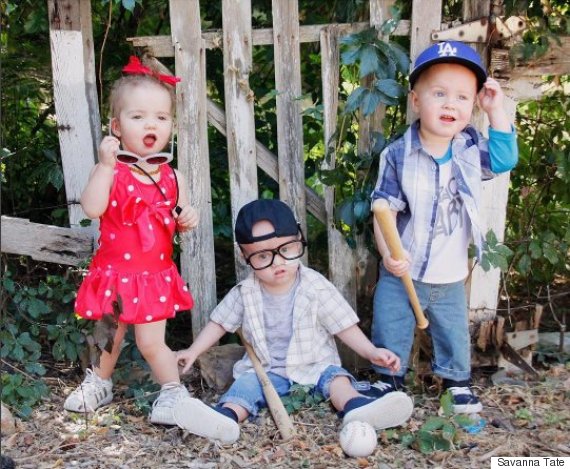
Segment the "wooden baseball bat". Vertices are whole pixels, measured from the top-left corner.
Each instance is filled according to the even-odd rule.
[[[279,396],[257,356],[253,348],[243,337],[240,329],[238,334],[254,367],[257,376],[261,384],[264,395],[269,409],[283,440],[289,440],[295,435],[295,430],[292,422]]]
[[[372,205],[372,210],[390,252],[391,257],[397,260],[401,260],[405,259],[405,255],[392,213],[388,203],[385,199],[377,199]],[[421,329],[426,329],[429,323],[421,307],[410,274],[406,273],[401,278],[414,312],[416,319],[417,327]]]

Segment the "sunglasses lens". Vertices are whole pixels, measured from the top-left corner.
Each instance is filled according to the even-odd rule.
[[[117,160],[123,163],[129,164],[133,164],[138,162],[138,158],[135,157],[135,156],[124,154],[119,153],[117,156]]]
[[[157,155],[156,156],[152,156],[144,160],[148,163],[151,164],[157,164],[155,165],[166,163],[168,160],[167,156]]]

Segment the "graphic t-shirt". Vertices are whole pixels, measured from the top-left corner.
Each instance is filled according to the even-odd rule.
[[[439,182],[438,201],[432,241],[429,252],[429,262],[422,282],[439,284],[456,282],[465,279],[468,273],[468,253],[466,247],[469,243],[469,238],[471,231],[470,221],[465,209],[464,203],[458,190],[455,178],[452,174],[452,165],[451,158],[446,156],[436,161],[439,166]]]

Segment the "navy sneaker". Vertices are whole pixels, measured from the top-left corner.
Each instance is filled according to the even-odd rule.
[[[371,385],[369,389],[365,390],[359,390],[360,393],[369,397],[375,398],[379,398],[384,396],[392,392],[405,390],[404,381],[404,377],[384,375],[380,375],[380,380]]]
[[[453,409],[455,413],[468,414],[472,414],[481,412],[483,407],[479,399],[472,391],[468,381],[458,381],[444,380],[444,388],[450,391],[453,401]]]

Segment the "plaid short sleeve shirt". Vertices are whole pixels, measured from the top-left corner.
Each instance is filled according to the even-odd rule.
[[[359,322],[358,317],[352,308],[334,286],[323,275],[300,264],[300,280],[295,298],[293,312],[293,331],[287,354],[286,367],[289,378],[296,383],[315,386],[321,374],[329,365],[341,365],[340,359],[336,345],[334,335]],[[270,360],[263,319],[263,306],[260,283],[253,271],[248,277],[233,288],[213,311],[210,319],[219,324],[227,331],[234,332],[241,326],[244,337],[253,347],[263,366],[267,368]],[[253,371],[253,366],[246,354],[234,367],[234,379],[244,373]]]

